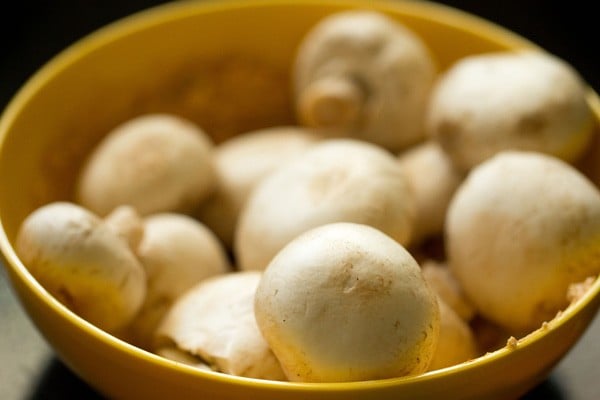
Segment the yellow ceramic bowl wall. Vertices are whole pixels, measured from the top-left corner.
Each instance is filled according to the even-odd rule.
[[[415,377],[339,384],[295,384],[245,379],[202,371],[174,363],[138,349],[103,332],[79,318],[49,296],[27,271],[15,254],[13,247],[16,232],[22,219],[37,206],[53,200],[70,199],[75,175],[84,156],[108,129],[139,112],[149,98],[162,96],[161,82],[177,81],[174,77],[198,61],[233,54],[255,58],[288,72],[297,45],[306,31],[324,15],[349,8],[371,8],[385,12],[414,29],[429,45],[442,69],[458,58],[474,53],[531,46],[529,42],[501,28],[464,13],[428,2],[339,1],[301,0],[182,2],[156,8],[107,27],[66,50],[37,73],[17,95],[6,110],[0,123],[0,244],[11,282],[26,311],[61,359],[81,377],[110,398],[161,399],[339,399],[508,399],[517,397],[540,382],[584,332],[600,305],[598,280],[586,296],[543,329],[519,341],[515,348],[500,350],[468,363]]]

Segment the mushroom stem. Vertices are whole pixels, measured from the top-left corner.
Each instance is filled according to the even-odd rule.
[[[345,127],[354,125],[360,114],[366,95],[365,91],[357,81],[346,76],[329,76],[318,80],[310,84],[301,94],[299,101],[299,113],[300,117],[308,126],[320,128],[332,128]]]

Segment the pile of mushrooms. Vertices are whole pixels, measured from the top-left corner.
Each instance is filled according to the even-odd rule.
[[[579,167],[595,141],[597,122],[586,100],[586,86],[575,70],[559,58],[538,50],[508,51],[467,56],[440,72],[426,42],[400,22],[373,11],[355,10],[328,15],[308,32],[298,47],[291,74],[297,121],[243,132],[217,143],[197,124],[174,114],[141,114],[113,128],[90,153],[79,174],[72,200],[49,203],[32,212],[21,224],[15,244],[19,257],[33,276],[61,303],[92,324],[146,350],[199,369],[260,379],[318,382],[370,380],[411,375],[455,365],[515,341],[540,327],[579,298],[600,271],[600,182],[594,181]]]

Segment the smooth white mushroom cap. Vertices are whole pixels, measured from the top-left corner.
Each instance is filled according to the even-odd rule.
[[[449,208],[446,226],[446,234],[449,266],[466,294],[482,315],[516,335],[533,331],[544,321],[552,319],[559,310],[566,305],[565,294],[570,283],[581,280],[600,271],[600,192],[580,173],[570,165],[554,157],[532,152],[507,151],[498,154],[474,169],[458,190]]]
[[[294,69],[295,98],[298,115],[303,124],[324,129],[335,135],[348,135],[375,143],[391,150],[398,150],[419,141],[424,135],[424,118],[428,96],[437,72],[431,53],[422,39],[402,24],[381,13],[363,10],[354,10],[335,13],[319,21],[305,36],[297,50]]]
[[[329,139],[318,143],[291,162],[269,175],[257,185],[241,213],[236,230],[234,244],[236,260],[240,269],[264,269],[275,254],[291,240],[305,231],[323,224],[335,222],[355,222],[373,226],[403,244],[409,242],[414,216],[414,201],[407,180],[394,156],[373,144],[350,139]]]
[[[426,370],[438,339],[439,313],[436,297],[422,276],[418,264],[400,244],[376,229],[365,225],[349,223],[335,223],[318,227],[302,234],[281,250],[265,270],[255,296],[255,314],[259,328],[279,360],[288,378],[293,381],[328,382],[380,379],[420,373]]]
[[[159,213],[144,218],[144,235],[138,247],[138,257],[145,269],[148,281],[148,287],[146,299],[140,311],[127,330],[131,340],[141,347],[148,348],[155,330],[162,318],[179,296],[202,280],[231,271],[231,267],[223,246],[212,232],[204,225],[189,216],[172,213]]]
[[[214,154],[214,160],[217,176],[217,187],[215,191],[202,205],[197,215],[199,219],[212,229],[228,247],[232,246],[234,233],[239,213],[251,192],[261,179],[270,173],[291,160],[317,142],[321,137],[309,129],[293,126],[279,126],[249,132],[231,138],[215,147]]]
[[[167,349],[176,347],[179,351],[201,359],[217,371],[235,375],[263,379],[286,380],[277,360],[257,327],[254,312],[254,300],[255,292],[261,278],[261,271],[247,271],[213,277],[198,284],[178,299],[161,324],[156,335],[156,349],[159,354],[168,354]]]
[[[439,79],[432,92],[427,119],[428,135],[438,141],[459,168],[468,170],[501,150],[519,150],[543,152],[571,162],[580,157],[590,141],[594,121],[591,109],[586,101],[587,88],[578,73],[564,61],[547,53],[532,51],[510,52],[506,51],[469,56],[459,60]]]
[[[143,269],[125,240],[104,224],[100,218],[87,210],[75,204],[64,202],[56,202],[42,206],[31,213],[21,224],[16,241],[16,249],[20,258],[29,271],[49,293],[74,312],[89,322],[108,332],[114,332],[130,322],[141,306],[146,294],[146,277]]]
[[[455,167],[447,155],[435,141],[426,141],[399,154],[398,161],[404,170],[414,195],[416,207],[416,215],[411,238],[411,245],[418,244],[426,238],[442,233],[447,208],[455,191],[464,178],[462,173]]]
[[[134,118],[116,127],[99,143],[89,156],[80,173],[76,188],[76,196],[77,202],[103,217],[119,205],[131,205],[142,215],[169,211],[188,212],[210,194],[214,188],[216,179],[211,153],[213,145],[207,134],[194,124],[182,118],[166,114],[150,114]]]

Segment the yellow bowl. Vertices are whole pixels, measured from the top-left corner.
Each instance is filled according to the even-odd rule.
[[[8,106],[0,122],[0,245],[11,282],[26,311],[60,358],[79,376],[110,398],[164,399],[169,398],[266,399],[305,399],[309,398],[344,399],[508,399],[520,396],[544,379],[553,367],[577,341],[595,315],[600,304],[600,283],[596,280],[586,295],[543,328],[507,347],[463,364],[413,377],[364,382],[325,384],[284,383],[240,378],[199,370],[164,359],[134,347],[98,329],[75,315],[50,296],[31,276],[14,251],[15,234],[22,219],[37,206],[53,200],[70,199],[74,176],[86,153],[108,128],[137,113],[193,103],[195,98],[184,89],[201,61],[236,54],[255,59],[280,71],[288,71],[296,46],[309,27],[326,14],[348,8],[374,8],[397,18],[420,34],[431,48],[442,69],[459,58],[472,53],[535,46],[528,41],[489,22],[447,7],[425,2],[348,0],[324,2],[320,0],[254,0],[218,2],[178,2],[152,9],[106,27],[69,48],[40,70],[22,89]],[[274,93],[258,92],[252,102],[272,107]],[[598,117],[600,112],[595,94],[590,91],[590,100]],[[253,79],[250,72],[240,83]]]

